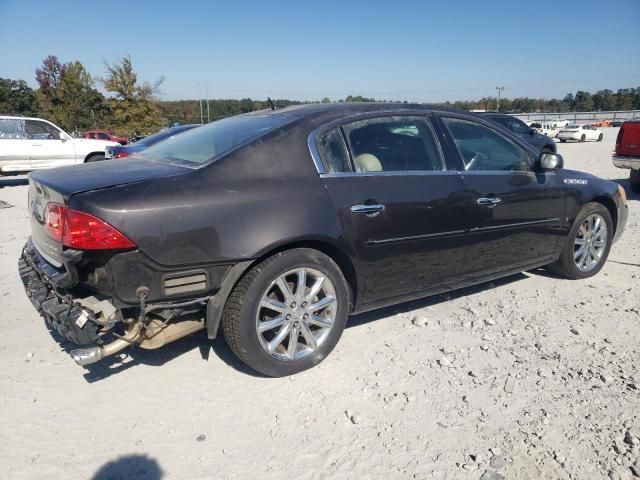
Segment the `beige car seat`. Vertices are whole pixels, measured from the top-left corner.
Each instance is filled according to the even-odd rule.
[[[381,163],[377,157],[371,154],[364,153],[355,157],[354,161],[355,165],[356,172],[378,172],[382,171],[382,167]]]

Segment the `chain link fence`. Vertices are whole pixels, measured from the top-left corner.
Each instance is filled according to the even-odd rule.
[[[603,120],[631,120],[635,119],[640,120],[640,110],[629,110],[625,111],[610,111],[588,112],[583,112],[539,113],[533,113],[513,114],[518,118],[525,121],[539,121],[544,122],[556,120],[566,120],[572,123],[591,123]]]

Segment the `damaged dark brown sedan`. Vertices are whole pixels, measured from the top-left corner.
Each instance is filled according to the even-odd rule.
[[[213,339],[221,328],[231,349],[247,365],[267,376],[295,374],[322,361],[337,344],[350,314],[482,282],[542,266],[573,279],[587,278],[602,269],[612,243],[623,231],[628,211],[624,190],[616,184],[584,173],[562,169],[562,156],[538,152],[506,130],[473,114],[423,106],[379,104],[310,105],[244,115],[221,120],[164,141],[131,158],[31,173],[29,180],[29,204],[32,233],[18,265],[28,296],[50,326],[81,347],[71,352],[78,365],[87,365],[129,347],[156,348],[204,328]]]

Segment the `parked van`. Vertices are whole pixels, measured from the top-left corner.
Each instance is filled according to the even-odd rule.
[[[630,182],[632,191],[640,194],[640,121],[627,121],[622,124],[617,136],[615,148],[615,153],[613,157],[613,163],[616,167],[621,168],[630,169]]]

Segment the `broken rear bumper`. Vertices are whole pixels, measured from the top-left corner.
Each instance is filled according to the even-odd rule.
[[[47,262],[38,252],[30,239],[23,249],[22,254],[18,263],[19,273],[26,293],[31,302],[44,319],[48,326],[53,328],[66,339],[80,345],[86,345],[94,342],[99,337],[101,326],[96,323],[95,313],[80,304],[70,291],[64,289],[59,285],[64,285],[70,280],[70,274],[65,270],[58,269]]]

